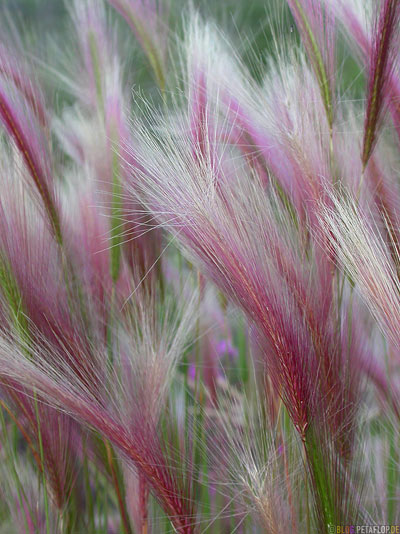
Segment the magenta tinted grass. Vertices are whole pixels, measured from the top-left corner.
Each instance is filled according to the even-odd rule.
[[[67,5],[68,29],[54,40],[51,54],[36,46],[17,19],[0,38],[0,533],[33,534],[221,534],[348,533],[357,528],[396,529],[400,522],[400,322],[399,43],[400,1],[275,0],[265,5],[209,5],[197,1],[183,8],[179,0],[71,0]]]

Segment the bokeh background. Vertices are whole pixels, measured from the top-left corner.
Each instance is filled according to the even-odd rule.
[[[179,36],[182,26],[182,13],[191,5],[206,15],[207,19],[213,18],[222,29],[226,31],[236,50],[247,64],[255,78],[262,78],[262,74],[255,64],[259,66],[264,58],[270,57],[272,42],[270,27],[272,12],[275,17],[280,39],[284,42],[286,33],[288,42],[293,43],[297,33],[293,20],[289,14],[285,0],[162,0],[170,3],[169,25]],[[32,51],[33,55],[48,61],[54,65],[54,57],[58,55],[60,50],[67,55],[74,45],[74,36],[68,14],[68,6],[72,4],[72,0],[0,0],[0,25],[15,25],[17,33]],[[362,95],[363,80],[357,64],[348,52],[344,40],[339,48],[338,65],[341,65],[341,80],[344,98],[350,90],[353,98]],[[114,17],[122,40],[131,43],[130,51],[135,65],[135,83],[141,86],[147,86],[148,69],[141,67],[143,58],[142,53],[122,18],[110,10],[110,16]],[[277,10],[277,4],[281,9]]]

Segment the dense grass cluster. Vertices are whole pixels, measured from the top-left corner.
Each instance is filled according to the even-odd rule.
[[[182,14],[175,2],[148,0],[68,0],[71,28],[68,43],[53,41],[51,54],[29,48],[22,33],[5,18],[0,48],[0,534],[225,534],[348,533],[351,525],[400,525],[400,20],[400,0],[266,0],[262,27],[268,47],[261,51],[250,46],[258,40],[250,33],[240,36],[228,12],[222,22],[188,4]]]

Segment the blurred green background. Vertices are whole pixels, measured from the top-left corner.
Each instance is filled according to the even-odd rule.
[[[63,25],[66,13],[66,3],[62,0],[0,0],[0,8],[3,12],[7,11],[14,17],[20,18],[25,24],[34,25],[42,29],[51,30]]]
[[[62,27],[65,21],[67,12],[67,5],[72,4],[72,0],[0,0],[0,10],[4,12],[7,10],[12,14],[22,18],[26,24],[34,24],[43,29],[50,30]],[[183,7],[193,4],[201,10],[212,11],[217,14],[227,16],[233,15],[237,19],[240,12],[240,19],[254,25],[260,22],[260,16],[265,16],[266,12],[269,8],[277,0],[247,0],[243,1],[239,0],[195,0],[191,2],[188,0],[169,0],[174,12],[176,8],[181,11]]]
[[[266,20],[273,10],[273,6],[277,4],[284,4],[284,0],[165,0],[172,6],[170,11],[172,22],[180,17],[185,8],[192,4],[206,15],[210,15],[226,28],[227,26],[242,35],[243,39],[249,39],[250,35],[262,44],[265,39],[264,31],[266,27]],[[74,0],[0,0],[0,16],[4,19],[4,14],[8,13],[23,26],[25,31],[29,32],[33,29],[42,36],[50,33],[59,35],[65,30],[68,19],[68,6],[72,4]]]
[[[171,26],[179,35],[182,22],[182,14],[188,6],[193,5],[208,18],[214,19],[222,29],[226,31],[239,56],[243,58],[256,78],[261,79],[262,75],[260,66],[270,54],[272,41],[270,27],[271,20],[276,21],[280,41],[289,45],[299,39],[293,20],[287,9],[286,0],[164,0],[171,4],[170,15]],[[23,37],[23,42],[27,43],[33,53],[52,63],[55,43],[60,50],[67,53],[73,48],[75,37],[68,16],[68,6],[73,5],[73,0],[0,0],[0,28],[6,26],[11,19],[16,26],[18,35]],[[349,53],[345,42],[339,40],[338,63],[341,67],[340,86],[346,97],[358,98],[362,95],[363,81],[359,67]],[[131,43],[129,50],[134,53],[136,74],[135,81],[139,84],[147,79],[147,65],[135,60],[142,55],[122,18],[110,10],[114,18],[119,21],[119,33],[122,41]]]
[[[278,17],[279,21],[280,35],[287,34],[293,42],[293,22],[288,13],[285,0],[164,0],[170,4],[169,21],[171,26],[179,35],[182,24],[182,16],[192,4],[204,15],[207,20],[211,18],[216,21],[221,28],[227,32],[238,53],[252,69],[257,62],[255,59],[264,59],[267,55],[268,45],[272,43],[268,20]],[[6,26],[9,19],[16,25],[18,34],[28,46],[34,55],[39,54],[44,59],[49,59],[53,54],[54,43],[57,42],[66,53],[71,46],[74,33],[70,25],[67,8],[73,4],[73,0],[0,0],[0,28]],[[126,33],[128,27],[117,14],[110,9],[113,18],[119,21],[119,32],[123,40],[133,38]],[[253,69],[256,76],[260,74],[258,69]],[[136,44],[132,42],[134,49]],[[277,11],[276,6],[280,7]]]

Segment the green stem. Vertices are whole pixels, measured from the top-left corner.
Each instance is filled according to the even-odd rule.
[[[394,524],[396,517],[397,502],[396,495],[398,476],[397,466],[399,458],[394,429],[393,425],[389,421],[388,427],[389,455],[387,465],[387,518],[388,524]]]
[[[321,532],[325,532],[329,533],[331,527],[337,525],[336,516],[337,518],[334,496],[334,490],[329,469],[329,460],[323,452],[323,446],[311,426],[306,432],[304,442],[306,458],[310,472],[310,477],[313,485],[315,502],[318,512]]]
[[[97,44],[96,40],[96,36],[92,30],[88,35],[89,42],[90,52],[92,59],[94,72],[94,76],[98,103],[101,111],[104,117],[105,112],[104,107],[102,84],[102,79],[100,63]]]
[[[39,445],[39,449],[42,467],[42,474],[43,492],[45,513],[46,523],[46,534],[50,534],[49,508],[48,498],[47,491],[47,485],[45,473],[44,453],[42,437],[41,430],[41,426],[38,406],[37,395],[36,390],[34,393],[34,399],[35,413],[37,421],[38,441]]]

